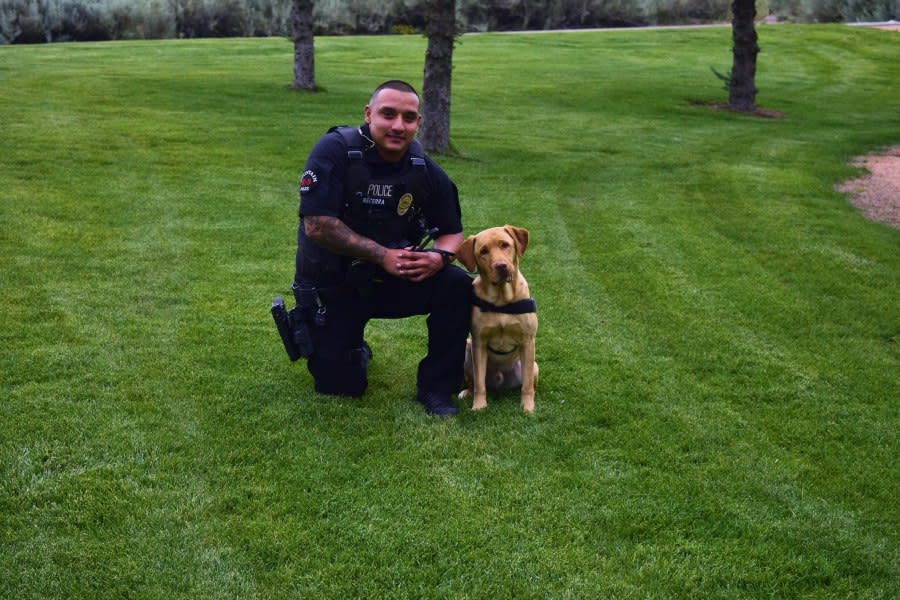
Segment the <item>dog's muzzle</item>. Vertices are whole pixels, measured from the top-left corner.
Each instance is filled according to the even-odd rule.
[[[499,262],[494,264],[493,268],[498,277],[498,281],[510,281],[512,277],[512,271],[509,264],[506,262]]]

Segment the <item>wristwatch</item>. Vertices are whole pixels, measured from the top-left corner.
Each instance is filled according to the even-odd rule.
[[[441,255],[445,267],[452,262],[454,258],[454,253],[442,249],[434,248],[429,248],[428,251],[436,253]]]

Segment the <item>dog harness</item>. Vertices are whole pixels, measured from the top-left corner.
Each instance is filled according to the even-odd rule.
[[[490,312],[515,315],[521,314],[536,313],[537,311],[536,301],[532,298],[525,299],[501,306],[496,305],[481,298],[472,290],[472,303],[484,312]],[[488,350],[493,354],[500,356],[512,354],[518,350],[518,346],[508,351],[501,351],[488,346]]]
[[[472,295],[472,303],[484,312],[490,312],[517,315],[515,314],[520,314],[537,313],[536,301],[532,298],[525,299],[501,306],[496,305],[480,298],[473,290]]]
[[[511,350],[507,351],[501,351],[494,349],[489,344],[487,348],[490,353],[500,356],[506,356],[512,354],[518,350],[520,346],[514,346]]]

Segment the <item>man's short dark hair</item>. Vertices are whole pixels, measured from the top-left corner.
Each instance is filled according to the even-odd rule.
[[[416,94],[418,98],[419,95],[415,88],[410,84],[401,80],[388,80],[379,85],[374,91],[372,95],[373,99],[382,89],[392,89],[397,91]]]

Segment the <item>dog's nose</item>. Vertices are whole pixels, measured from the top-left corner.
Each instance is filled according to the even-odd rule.
[[[500,261],[495,264],[495,268],[498,273],[505,275],[509,272],[509,264],[504,261]]]

